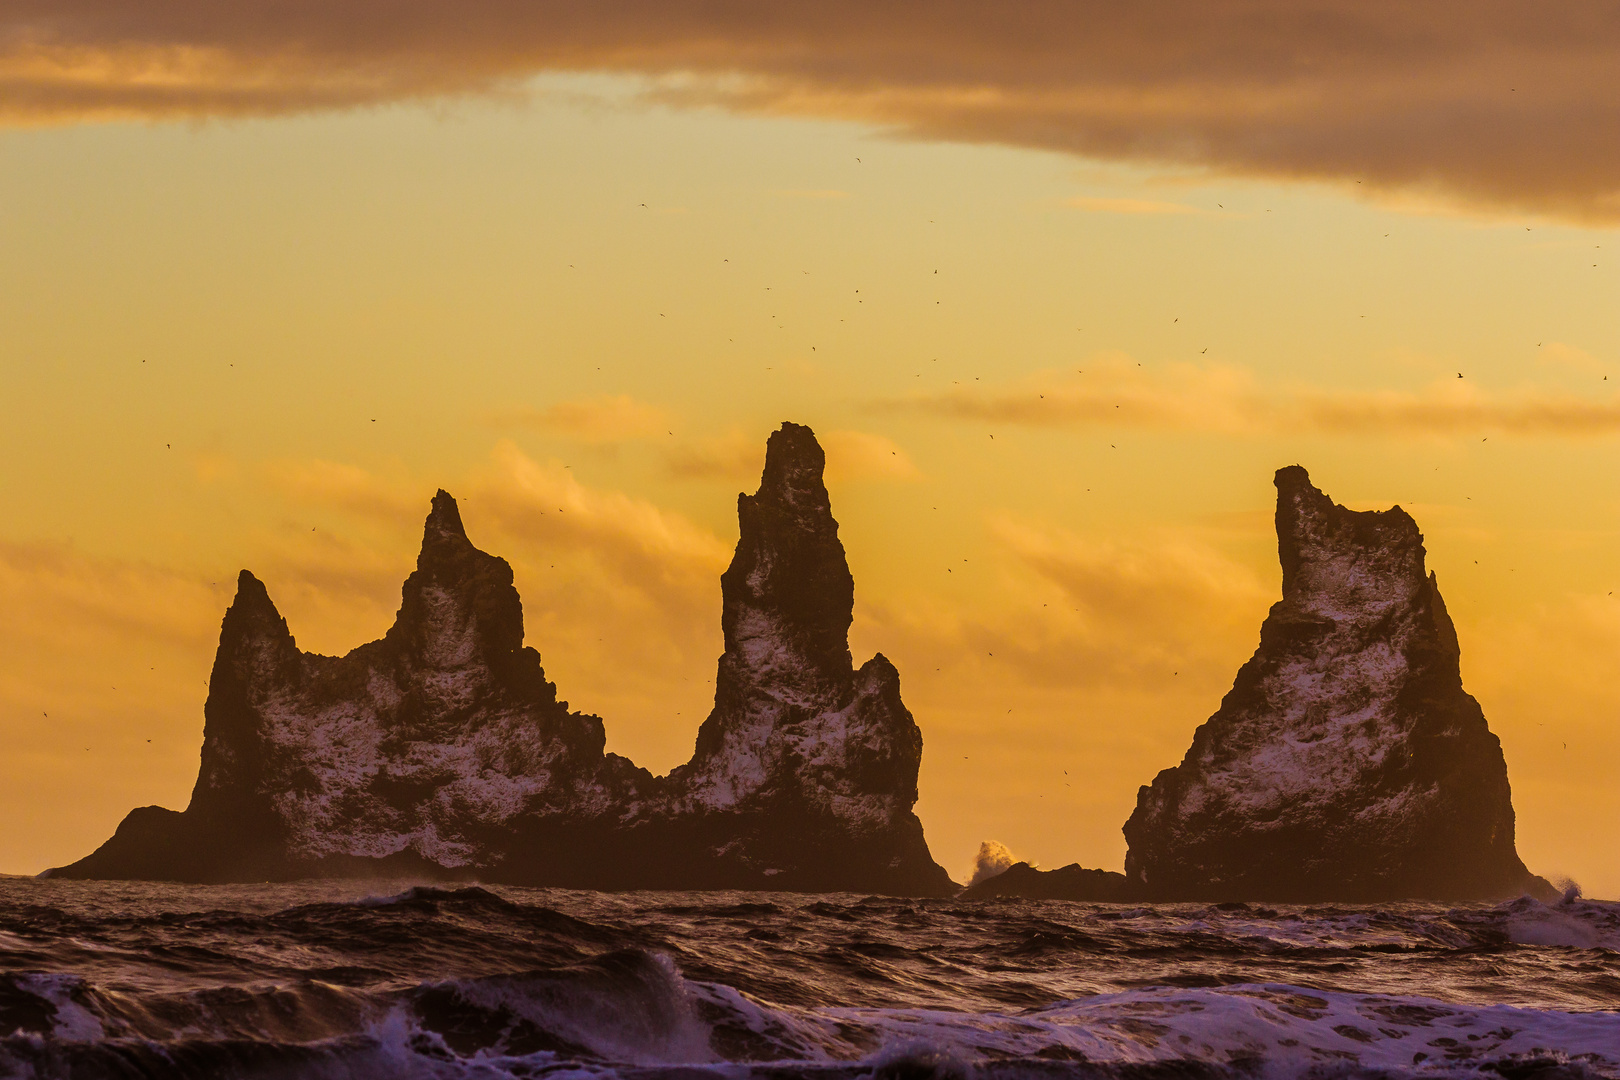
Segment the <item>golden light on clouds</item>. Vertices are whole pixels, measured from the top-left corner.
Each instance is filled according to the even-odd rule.
[[[1148,372],[1128,357],[1104,356],[1071,373],[1047,373],[1027,379],[1025,389],[960,388],[879,402],[872,407],[878,413],[911,412],[953,419],[1044,427],[1125,427],[1220,433],[1231,435],[1325,434],[1447,438],[1496,434],[1532,437],[1585,438],[1620,434],[1620,386],[1589,398],[1535,384],[1508,391],[1479,390],[1462,377],[1437,380],[1420,391],[1377,391],[1262,388],[1251,372],[1233,366],[1179,363]]]
[[[1198,208],[1178,203],[1138,199],[1077,196],[1066,201],[1065,205],[1088,212],[1099,213],[1135,215],[1191,214],[1203,212]]]
[[[521,426],[550,431],[588,443],[613,443],[665,434],[673,420],[666,411],[621,394],[586,400],[560,402],[545,409],[519,409],[496,414],[491,419],[496,426]]]
[[[789,2],[768,5],[619,2],[586,5],[482,0],[450,9],[420,0],[392,5],[385,20],[353,0],[259,6],[185,3],[136,10],[108,0],[11,0],[0,7],[0,110],[11,123],[270,114],[440,96],[516,94],[526,79],[548,71],[605,71],[646,76],[660,99],[719,102],[740,109],[862,120],[932,138],[993,142],[1240,174],[1331,180],[1396,191],[1438,191],[1452,200],[1588,220],[1620,219],[1620,154],[1612,76],[1620,29],[1611,6],[1594,0],[1570,0],[1531,7],[1503,0],[1469,4],[1270,0],[1208,4],[1179,0],[1127,6],[1042,0],[1005,9],[955,2],[925,6]]]

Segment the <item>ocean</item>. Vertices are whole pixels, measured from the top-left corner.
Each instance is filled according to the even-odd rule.
[[[1526,899],[1497,905],[1286,906],[1251,904],[1125,906],[1018,900],[917,900],[847,894],[621,893],[354,881],[235,886],[63,881],[0,877],[0,1077],[569,1077],[947,1080],[1010,1077],[1355,1077],[1620,1078],[1620,904],[1569,897],[1551,906]]]

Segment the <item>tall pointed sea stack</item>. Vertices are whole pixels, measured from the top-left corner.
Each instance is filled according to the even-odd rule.
[[[722,577],[724,653],[719,662],[715,707],[699,731],[694,758],[670,776],[677,789],[675,815],[725,840],[715,856],[738,875],[764,875],[788,885],[928,893],[948,893],[954,886],[930,857],[915,813],[922,734],[901,700],[897,670],[881,653],[854,670],[848,643],[854,587],[823,480],[824,454],[809,428],[787,422],[770,437],[759,492],[738,497],[740,537],[732,563]]]
[[[1458,640],[1432,574],[1425,574],[1423,536],[1405,511],[1354,512],[1336,504],[1311,484],[1304,468],[1293,466],[1278,471],[1276,523],[1284,593],[1262,626],[1260,644],[1214,715],[1198,729],[1183,761],[1144,787],[1124,831],[1129,844],[1125,871],[1134,891],[1156,899],[1311,901],[1372,901],[1407,898],[1484,899],[1551,890],[1515,854],[1513,812],[1503,752],[1475,700],[1461,687]]]
[[[760,493],[741,497],[742,541],[723,582],[725,644],[714,712],[702,728],[693,762],[660,779],[605,750],[603,721],[568,709],[542,671],[539,653],[523,644],[522,608],[508,563],[477,549],[466,536],[455,500],[441,490],[433,499],[415,572],[406,580],[395,624],[384,637],[338,658],[301,653],[262,583],[245,571],[223,624],[207,702],[199,778],[185,813],[150,806],[132,812],[105,845],[53,876],[224,881],[280,880],[306,876],[404,874],[587,888],[772,888],[941,894],[954,888],[929,853],[913,812],[922,736],[900,701],[896,671],[879,655],[855,672],[846,643],[854,589],[822,479],[822,453],[809,429],[789,424],[771,437]]]

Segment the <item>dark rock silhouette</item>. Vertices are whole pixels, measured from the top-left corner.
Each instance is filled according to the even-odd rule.
[[[1143,788],[1124,831],[1129,844],[1125,872],[1133,889],[1156,899],[1354,902],[1409,898],[1452,900],[1502,898],[1528,891],[1551,898],[1551,886],[1530,874],[1514,850],[1514,816],[1503,754],[1477,703],[1461,686],[1458,640],[1432,574],[1426,574],[1422,534],[1406,511],[1354,512],[1337,505],[1311,484],[1303,467],[1279,469],[1276,520],[1284,593],[1262,626],[1260,644],[1214,715],[1197,730],[1184,760]]]
[[[970,886],[962,893],[963,899],[979,899],[1000,896],[1013,896],[1032,899],[1050,899],[1105,903],[1131,902],[1140,898],[1123,874],[1097,869],[1086,869],[1076,863],[1050,871],[1040,871],[1027,862],[1018,862],[1004,871]]]
[[[700,729],[693,759],[672,773],[668,821],[725,839],[714,857],[740,881],[773,881],[797,889],[802,875],[843,888],[947,894],[956,888],[928,854],[920,822],[913,813],[922,748],[921,732],[901,700],[898,671],[880,653],[855,670],[848,645],[854,588],[823,480],[824,454],[809,428],[788,423],[770,436],[761,486],[755,496],[739,495],[740,538],[733,561],[722,577],[724,653],[719,662],[715,707]]]
[[[931,858],[914,813],[922,734],[900,700],[898,673],[880,654],[855,671],[847,645],[854,590],[822,477],[824,457],[810,429],[788,423],[770,437],[760,491],[739,499],[742,536],[732,566],[722,578],[726,651],[721,659],[715,709],[701,727],[693,760],[662,779],[605,750],[602,720],[571,711],[544,676],[537,651],[524,646],[521,604],[508,563],[471,545],[453,499],[442,490],[434,497],[416,570],[406,581],[396,622],[384,637],[339,658],[302,653],[260,582],[245,570],[223,625],[208,695],[200,775],[185,813],[150,806],[132,812],[104,846],[51,876],[224,882],[388,873],[589,888],[764,888],[946,894],[955,888]]]

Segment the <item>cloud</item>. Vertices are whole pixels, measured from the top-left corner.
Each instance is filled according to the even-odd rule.
[[[1176,364],[1148,372],[1124,354],[1112,353],[1092,358],[1072,375],[1049,371],[1035,374],[1019,386],[998,390],[963,387],[936,393],[920,393],[874,403],[878,412],[907,412],[956,419],[1045,427],[1100,425],[1241,432],[1253,427],[1256,405],[1262,400],[1250,373],[1231,366]]]
[[[1107,198],[1079,196],[1066,200],[1064,205],[1089,212],[1128,215],[1179,215],[1204,213],[1198,208],[1183,204],[1125,198]]]
[[[1254,633],[1277,589],[1262,584],[1252,571],[1191,533],[1169,533],[1128,542],[1098,540],[1052,526],[1003,516],[988,522],[1000,604],[961,606],[948,602],[949,593],[864,605],[858,616],[862,641],[879,642],[885,653],[910,656],[927,668],[943,667],[986,687],[1017,685],[1053,692],[1130,690],[1171,678],[1229,680],[1239,657],[1254,646]]]
[[[532,460],[509,442],[497,445],[490,465],[472,477],[462,512],[475,543],[510,560],[525,602],[529,642],[541,650],[549,675],[579,706],[609,717],[610,748],[627,753],[642,766],[662,770],[687,759],[700,717],[711,702],[713,662],[720,652],[719,577],[731,555],[729,544],[681,515],[625,493],[594,488],[580,482],[564,464]]]
[[[641,76],[660,100],[867,122],[917,137],[999,143],[1216,173],[1333,181],[1358,192],[1435,193],[1450,201],[1592,221],[1620,221],[1620,99],[1613,93],[1620,18],[1604,0],[1398,2],[1393,0],[1167,0],[1134,4],[1033,0],[1011,8],[956,0],[883,4],[797,0],[763,3],[627,0],[477,0],[452,6],[428,0],[296,0],[132,5],[122,0],[3,0],[0,4],[0,121],[24,125],[101,119],[265,115],[456,95],[520,94],[527,79],[544,72],[611,72]]]
[[[534,461],[508,440],[495,445],[489,463],[466,477],[440,479],[458,500],[473,543],[498,554],[515,552],[552,563],[572,558],[591,564],[589,590],[637,598],[635,604],[687,609],[694,591],[711,589],[730,552],[712,533],[648,501],[582,484],[567,465]],[[334,526],[303,529],[303,525],[260,541],[259,564],[275,597],[290,587],[346,603],[397,605],[399,584],[413,563],[435,482],[384,478],[357,466],[314,460],[276,462],[262,470],[271,489],[293,508],[315,507],[341,515]],[[356,538],[362,524],[375,546]]]
[[[205,686],[221,619],[234,578],[210,583],[207,571],[186,573],[136,560],[95,556],[68,544],[0,542],[0,656],[0,822],[0,872],[30,873],[83,856],[104,840],[129,808],[157,801],[183,806],[195,777]]]
[[[833,430],[820,436],[827,460],[827,479],[831,483],[870,481],[910,481],[919,479],[921,474],[904,450],[885,436],[852,430]]]
[[[1148,371],[1119,354],[1092,359],[1074,373],[1041,372],[1017,386],[998,389],[959,388],[875,402],[872,410],[1040,428],[1124,427],[1246,435],[1302,433],[1420,437],[1447,437],[1497,433],[1529,437],[1597,437],[1620,434],[1620,384],[1597,397],[1533,386],[1507,392],[1482,390],[1469,381],[1442,378],[1418,391],[1372,391],[1261,387],[1246,369],[1223,365],[1169,364]]]
[[[1557,370],[1584,377],[1602,379],[1613,373],[1610,365],[1603,362],[1585,350],[1556,341],[1548,341],[1536,351],[1537,364],[1552,370]]]
[[[1465,435],[1483,431],[1535,437],[1588,437],[1620,434],[1620,397],[1592,400],[1535,390],[1509,395],[1446,391],[1449,384],[1443,383],[1420,395],[1391,392],[1369,394],[1319,395],[1302,401],[1305,410],[1301,425],[1309,429],[1348,434]]]
[[[506,411],[493,415],[492,422],[499,426],[532,428],[566,436],[590,444],[616,443],[666,434],[672,422],[670,415],[665,409],[635,400],[626,394],[557,403],[543,409],[527,408]]]
[[[533,543],[588,552],[614,565],[631,580],[653,592],[670,580],[684,579],[693,568],[717,575],[730,553],[717,537],[680,516],[622,493],[594,490],[579,482],[565,465],[537,463],[508,441],[502,441],[493,452],[493,469],[475,482],[472,496],[480,514],[490,514],[507,532],[521,533]]]
[[[1060,529],[1003,517],[991,522],[992,535],[1011,559],[1058,592],[1046,601],[1047,636],[1034,647],[1018,626],[1001,630],[1003,656],[1036,679],[1049,682],[1157,682],[1167,670],[1190,672],[1195,665],[1223,668],[1230,653],[1249,641],[1273,594],[1245,567],[1191,535],[1171,535],[1130,543],[1095,540]]]
[[[416,515],[422,503],[422,493],[409,485],[386,483],[368,471],[352,465],[315,459],[273,461],[262,467],[262,475],[272,489],[285,499],[299,505],[316,505],[392,522],[402,522]]]
[[[115,636],[128,635],[188,650],[209,640],[224,609],[214,610],[220,593],[206,582],[160,567],[133,561],[94,558],[64,544],[0,542],[0,596],[11,615],[5,625],[20,630],[5,652],[14,658],[25,641],[49,639],[63,645],[79,640],[86,626],[96,626]]]
[[[757,479],[763,467],[764,452],[761,440],[751,438],[736,429],[723,435],[704,437],[684,442],[666,452],[665,461],[671,476],[684,479],[726,479],[745,484],[750,477]]]

